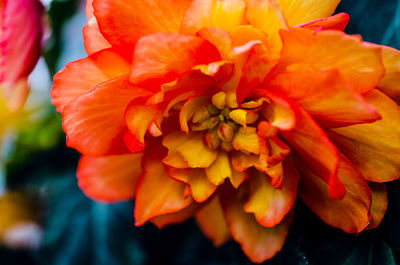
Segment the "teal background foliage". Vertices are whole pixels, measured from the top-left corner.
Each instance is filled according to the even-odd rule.
[[[252,264],[242,252],[238,244],[232,241],[219,248],[213,247],[212,243],[203,236],[193,220],[159,230],[155,226],[148,224],[138,228],[134,226],[133,213],[133,201],[111,205],[97,203],[86,198],[77,186],[75,172],[79,155],[73,150],[66,148],[64,135],[61,129],[61,118],[49,103],[47,116],[37,125],[22,133],[15,142],[14,151],[6,167],[8,188],[17,190],[28,189],[37,192],[43,212],[44,241],[41,248],[33,251],[11,250],[0,247],[0,264],[9,265],[141,265],[149,264],[160,265],[221,265],[225,264],[234,265]],[[358,235],[350,235],[324,224],[299,201],[296,206],[296,215],[289,236],[283,249],[275,258],[263,264],[270,265],[311,265],[385,265],[400,264],[400,180],[388,184],[389,196],[389,209],[380,227],[372,231],[363,232]],[[351,15],[351,20],[347,32],[353,34],[361,34],[366,41],[389,45],[400,49],[400,0],[343,0],[338,9]],[[82,6],[78,1],[66,0],[52,0],[48,10],[52,26],[53,34],[45,49],[45,59],[50,74],[54,74],[68,61],[85,56],[82,47],[76,48],[70,43],[78,43],[82,45],[80,31],[85,19],[81,10]]]

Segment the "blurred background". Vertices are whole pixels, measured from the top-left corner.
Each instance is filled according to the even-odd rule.
[[[98,203],[86,198],[77,186],[75,174],[79,153],[65,147],[65,136],[61,127],[61,117],[51,104],[49,93],[52,83],[52,76],[70,61],[85,57],[81,30],[86,22],[84,11],[84,1],[74,0],[42,0],[46,10],[46,29],[44,35],[45,43],[42,56],[30,77],[31,91],[24,107],[17,116],[8,118],[14,122],[4,130],[0,125],[0,265],[7,265],[140,265],[145,264],[168,265],[204,264],[217,265],[227,264],[232,265],[251,264],[234,241],[217,248],[203,236],[193,220],[160,230],[151,224],[135,228],[133,217],[133,203],[129,202],[110,205]],[[379,265],[400,264],[400,181],[389,183],[389,209],[380,227],[376,230],[364,232],[358,235],[349,235],[325,225],[299,201],[296,206],[296,216],[284,248],[276,257],[264,264],[324,264],[335,264]],[[348,12],[352,17],[346,33],[363,35],[364,40],[400,48],[400,0],[343,0],[337,12]]]

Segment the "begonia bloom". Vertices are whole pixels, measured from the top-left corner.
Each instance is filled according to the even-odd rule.
[[[273,257],[283,246],[293,220],[295,200],[299,198],[326,223],[349,233],[356,233],[379,226],[387,206],[385,183],[400,177],[400,109],[391,98],[399,96],[399,50],[363,42],[360,36],[353,36],[343,33],[350,17],[343,13],[331,16],[340,0],[321,1],[317,0],[294,1],[290,0],[148,0],[95,0],[87,2],[88,23],[84,30],[84,39],[88,57],[70,63],[56,76],[52,92],[53,102],[63,117],[63,127],[67,135],[67,145],[82,153],[77,175],[80,187],[91,198],[107,202],[135,199],[135,214],[136,226],[151,221],[159,227],[183,221],[193,216],[206,236],[218,246],[232,238],[238,242],[248,257],[255,262],[262,262]]]

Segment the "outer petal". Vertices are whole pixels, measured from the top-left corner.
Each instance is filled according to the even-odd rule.
[[[379,226],[385,214],[388,207],[388,202],[387,189],[385,184],[381,183],[369,183],[372,193],[372,202],[370,210],[371,219],[367,229],[373,229]]]
[[[282,57],[279,66],[280,71],[292,64],[308,64],[320,69],[338,69],[355,93],[363,93],[369,91],[377,85],[383,76],[384,72],[381,56],[381,49],[362,42],[360,37],[347,35],[341,32],[328,30],[315,33],[306,29],[296,28],[292,28],[288,31],[281,31],[281,35],[283,39]]]
[[[333,16],[321,19],[308,22],[298,26],[300,27],[318,31],[321,30],[337,30],[344,31],[344,30],[347,26],[350,19],[350,16],[346,13],[340,13]]]
[[[199,29],[206,27],[211,27],[220,28],[226,30],[230,30],[240,25],[246,24],[245,15],[246,4],[244,0],[193,0],[189,8],[186,13],[182,24],[181,33],[194,35]]]
[[[130,81],[134,83],[140,83],[152,79],[161,80],[165,83],[173,80],[178,76],[188,71],[194,66],[200,64],[205,64],[220,60],[220,56],[217,49],[208,42],[196,37],[172,33],[166,33],[160,32],[141,38],[138,42],[135,49],[133,63],[131,71]]]
[[[299,175],[292,160],[286,159],[284,169],[284,185],[282,189],[277,189],[268,183],[268,176],[260,171],[254,170],[249,179],[250,191],[249,199],[244,206],[244,210],[249,213],[254,213],[255,217],[260,224],[266,227],[272,227],[279,224],[290,211],[292,208],[297,195],[297,187],[299,179]]]
[[[193,203],[192,204],[180,211],[170,214],[158,216],[150,220],[150,221],[160,229],[168,225],[181,223],[193,216],[199,207],[199,204]]]
[[[382,93],[374,89],[364,96],[366,102],[374,106],[381,115],[383,119],[370,124],[360,124],[336,129],[332,129],[329,135],[332,140],[339,148],[358,168],[364,176],[366,180],[377,182],[386,182],[394,180],[400,177],[400,109],[397,104]]]
[[[93,0],[88,0],[86,1],[85,10],[86,16],[88,20],[88,21],[92,19],[94,16],[93,11],[94,13],[93,6]]]
[[[368,185],[354,165],[342,156],[339,164],[338,175],[340,179],[343,183],[346,189],[346,196],[341,200],[337,200],[330,198],[328,190],[328,185],[308,169],[302,162],[298,161],[297,165],[300,169],[302,174],[299,190],[299,194],[301,198],[311,209],[315,213],[325,222],[330,225],[341,229],[348,233],[353,233],[360,232],[365,229],[369,222],[369,211],[371,204],[371,192]]]
[[[130,66],[128,62],[119,55],[112,49],[108,49],[94,54],[86,58],[69,63],[62,71],[55,75],[54,80],[54,85],[51,90],[52,102],[56,107],[60,112],[67,103],[81,95],[95,88],[99,84],[113,78],[128,74],[130,70]]]
[[[87,24],[84,26],[83,31],[84,43],[87,54],[90,55],[94,53],[104,49],[111,48],[111,44],[101,35],[96,18],[94,16],[93,18],[89,20]]]
[[[280,133],[291,146],[304,160],[307,165],[325,182],[329,184],[329,192],[332,198],[343,198],[345,191],[343,185],[338,178],[337,174],[337,170],[339,158],[339,153],[336,147],[332,143],[323,131],[305,111],[293,103],[292,106],[296,113],[296,127],[290,131],[280,131]]]
[[[221,194],[221,204],[223,208],[225,218],[228,224],[229,229],[235,241],[236,241],[240,244],[242,249],[250,259],[254,262],[260,263],[273,257],[282,247],[288,234],[290,225],[293,219],[293,214],[289,215],[281,224],[271,228],[267,228],[260,225],[252,214],[245,213],[243,209],[246,198],[246,187],[242,186],[238,191],[232,189],[226,190]]]
[[[399,97],[400,95],[400,51],[389,47],[382,46],[382,51],[383,61],[385,68],[386,72],[384,77],[378,85],[378,89],[385,93],[387,95],[391,97]]]
[[[43,29],[42,16],[44,10],[40,0],[13,0],[9,1],[5,1],[4,9],[2,15],[0,45],[1,49],[0,66],[1,72],[0,81],[8,86],[14,85],[20,78],[28,76],[35,66],[40,56],[41,44]]]
[[[209,202],[200,208],[197,212],[195,216],[196,221],[199,226],[204,234],[213,241],[215,246],[220,246],[226,242],[231,238],[230,232],[226,223],[222,209],[220,203],[218,194],[217,194],[211,198]]]
[[[292,71],[290,70],[277,75],[270,80],[270,87],[292,99],[293,99],[322,125],[332,127],[341,127],[359,123],[366,123],[373,122],[381,117],[372,106],[364,102],[362,96],[354,93],[337,70],[325,70],[309,69],[304,65],[297,65]]]
[[[208,199],[214,192],[218,187],[214,185],[208,180],[204,169],[178,169],[171,167],[166,167],[166,171],[169,176],[175,180],[180,181],[189,185],[193,199],[197,202],[201,203]]]
[[[123,44],[134,44],[140,37],[157,32],[178,32],[185,12],[191,2],[190,0],[176,0],[172,1],[158,0],[132,0],[128,1],[122,0],[93,0],[94,14],[98,21],[101,32],[105,37],[114,47]]]
[[[340,1],[341,0],[295,0],[297,1],[289,0],[276,0],[288,21],[289,26],[293,26],[307,22],[311,20],[315,20],[324,18],[330,16],[335,10]]]
[[[64,107],[62,112],[63,120],[63,128],[67,135],[67,145],[78,150],[81,153],[94,156],[108,154],[122,153],[127,151],[126,147],[123,141],[123,135],[126,127],[124,117],[125,110],[131,100],[149,92],[137,88],[130,84],[127,75],[101,84],[90,92],[74,100]]]
[[[115,202],[132,199],[134,198],[136,189],[137,182],[141,173],[141,162],[143,154],[129,154],[123,155],[97,157],[83,156],[80,160],[78,168],[77,175],[79,181],[78,184],[87,196],[96,200],[107,202]]]
[[[146,221],[155,217],[177,212],[189,206],[193,201],[191,197],[185,197],[186,185],[169,177],[165,171],[164,166],[161,160],[164,152],[159,148],[153,146],[150,152],[145,154],[142,166],[144,171],[139,180],[137,190],[135,210],[135,218],[137,226],[143,225]]]

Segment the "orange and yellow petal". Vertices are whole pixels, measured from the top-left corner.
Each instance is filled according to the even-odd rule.
[[[149,220],[156,217],[178,212],[192,204],[194,200],[189,196],[185,196],[186,189],[186,185],[169,177],[165,170],[164,165],[161,160],[164,151],[159,148],[153,148],[153,151],[157,150],[157,152],[146,153],[142,161],[143,172],[138,183],[135,204],[135,225],[139,226],[142,225]]]
[[[241,188],[238,192],[234,190],[229,190],[225,189],[221,194],[221,203],[228,226],[233,238],[240,244],[242,249],[252,262],[260,263],[275,256],[281,249],[289,232],[289,228],[293,219],[293,214],[289,214],[279,225],[269,228],[263,226],[258,223],[253,214],[246,213],[243,208],[246,200],[246,188]]]
[[[383,78],[379,83],[377,88],[383,92],[390,97],[394,98],[400,96],[400,88],[399,84],[400,80],[400,51],[389,47],[384,46],[380,46],[382,49],[382,53],[383,63],[385,67],[385,74]]]
[[[335,129],[331,129],[329,136],[332,140],[349,159],[354,163],[364,176],[366,180],[377,182],[385,182],[394,180],[400,178],[400,109],[398,105],[384,94],[376,89],[364,95],[365,101],[373,106],[383,118],[370,124],[361,124]]]
[[[182,22],[181,33],[195,35],[200,28],[211,27],[219,28],[225,30],[229,30],[246,23],[245,15],[246,3],[244,0],[193,0],[184,17]]]
[[[328,192],[329,187],[316,175],[300,161],[296,161],[297,165],[300,169],[302,176],[299,188],[299,196],[312,211],[322,220],[329,225],[339,228],[348,233],[357,233],[363,231],[369,223],[369,212],[371,204],[371,191],[368,185],[356,167],[349,162],[343,155],[339,163],[338,174],[339,178],[344,184],[346,191],[344,198],[340,200],[332,199]]]
[[[340,1],[341,0],[299,0],[295,1],[291,0],[275,0],[279,5],[280,8],[283,12],[288,22],[289,26],[293,26],[305,23],[312,20],[316,20],[325,18],[333,14]]]
[[[286,161],[284,169],[284,183],[282,189],[275,188],[268,181],[268,176],[264,173],[256,170],[252,171],[249,181],[250,191],[248,200],[244,206],[244,210],[249,213],[254,213],[256,220],[262,225],[266,227],[273,227],[279,224],[291,210],[295,201],[297,194],[297,186],[300,177],[292,161]]]

